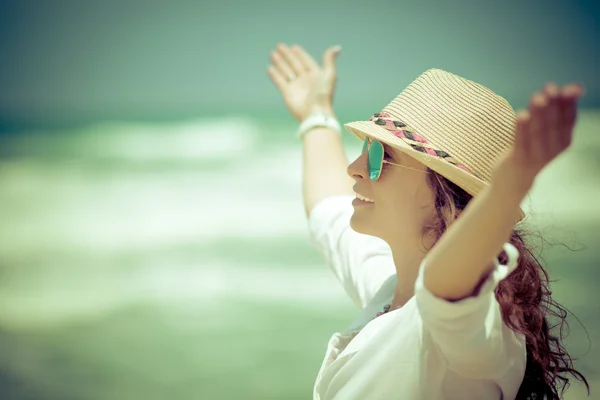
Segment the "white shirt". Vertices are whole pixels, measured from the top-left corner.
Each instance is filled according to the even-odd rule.
[[[453,303],[436,297],[423,286],[422,266],[415,284],[415,294],[403,307],[376,317],[386,304],[391,304],[397,280],[390,247],[380,239],[357,233],[350,228],[349,223],[353,210],[350,196],[337,196],[323,200],[313,208],[308,219],[311,240],[325,257],[351,299],[363,310],[346,330],[335,333],[328,343],[325,356],[314,386],[314,399],[427,399],[514,399],[524,376],[526,361],[525,337],[504,325],[494,291],[500,281],[517,267],[518,249],[507,243],[503,246],[509,258],[506,266],[495,260],[495,269],[483,285],[477,295]]]

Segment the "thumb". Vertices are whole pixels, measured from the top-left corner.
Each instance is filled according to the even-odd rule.
[[[335,69],[335,60],[337,56],[340,52],[341,51],[341,47],[342,46],[338,45],[327,49],[323,55],[323,68],[329,72],[333,72]]]

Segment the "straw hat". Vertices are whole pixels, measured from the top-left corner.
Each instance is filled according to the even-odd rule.
[[[347,130],[362,140],[367,136],[380,141],[411,156],[431,169],[447,178],[474,196],[491,183],[491,173],[498,157],[513,147],[516,118],[514,110],[506,100],[484,86],[440,69],[429,69],[415,80],[379,113],[374,114],[369,121],[361,121],[351,122],[344,125]],[[522,209],[519,220],[525,216]]]

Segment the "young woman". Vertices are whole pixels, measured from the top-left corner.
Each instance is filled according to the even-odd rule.
[[[348,167],[332,105],[336,76],[334,63],[340,47],[329,48],[324,54],[322,67],[300,47],[280,44],[271,55],[270,77],[281,92],[289,110],[301,123],[298,133],[303,143],[303,196],[312,238],[353,300],[363,310],[346,331],[333,334],[314,388],[314,399],[557,399],[570,374],[588,383],[574,367],[560,340],[551,335],[547,317],[551,312],[564,319],[563,309],[550,298],[547,273],[532,254],[522,236],[520,203],[543,167],[569,146],[576,117],[576,104],[584,89],[575,83],[562,88],[550,83],[532,98],[528,109],[516,115],[507,101],[482,85],[438,69],[430,69],[417,78],[386,107],[366,120],[345,124],[348,130],[363,141],[363,153]],[[385,84],[385,77],[378,77],[378,84]]]

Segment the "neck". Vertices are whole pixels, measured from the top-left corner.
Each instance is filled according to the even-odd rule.
[[[402,307],[414,294],[414,287],[419,271],[421,263],[427,252],[420,240],[412,245],[407,245],[407,242],[397,243],[389,243],[392,251],[397,277],[397,283],[393,299],[390,310]],[[433,247],[433,241],[430,237],[423,241],[427,248]]]

